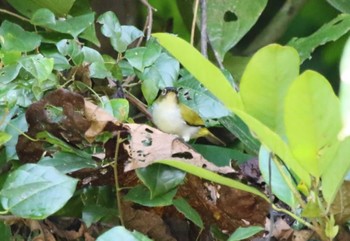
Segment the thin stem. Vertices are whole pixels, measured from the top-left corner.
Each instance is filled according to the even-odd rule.
[[[270,43],[272,43],[279,39],[283,34],[287,28],[289,23],[290,23],[298,12],[306,2],[308,0],[287,0],[275,16],[271,20],[268,24],[255,38],[247,48],[244,52],[244,54],[249,55],[253,53],[260,48]]]
[[[207,47],[207,42],[208,44],[207,37],[207,4],[206,0],[200,0],[201,17],[200,21],[201,29],[201,51],[202,55],[208,58]]]
[[[122,226],[124,226],[123,214],[122,207],[121,197],[120,193],[121,189],[119,185],[118,172],[118,159],[119,147],[122,142],[120,139],[120,133],[118,130],[116,138],[115,154],[114,157],[114,162],[112,166],[113,168],[115,182],[116,194],[117,204],[118,206],[119,218]]]
[[[146,34],[146,40],[150,40],[149,39],[151,35],[153,22],[153,10],[155,10],[149,3],[147,0],[140,0],[141,2],[142,3],[147,7],[148,13],[146,20],[145,26]]]
[[[197,14],[198,10],[199,0],[196,0],[195,3],[194,10],[194,14],[192,22],[191,32],[191,36],[190,43],[192,46],[194,43],[195,30],[196,24]]]
[[[125,91],[125,95],[126,99],[132,103],[135,106],[150,120],[152,120],[152,116],[148,110],[147,109],[146,105],[129,92],[127,91]]]
[[[9,11],[5,9],[0,8],[0,13],[4,13],[10,15],[19,19],[26,22],[30,22],[30,19],[28,19],[19,15]]]
[[[24,136],[31,141],[36,142],[41,140],[37,139],[31,137],[25,133],[21,130],[19,129],[14,125],[10,123],[8,123],[9,126],[13,128],[20,134]]]

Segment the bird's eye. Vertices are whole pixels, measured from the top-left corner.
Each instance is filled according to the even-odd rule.
[[[162,96],[163,94],[163,96],[167,94],[167,90],[165,89],[163,89],[161,93]]]

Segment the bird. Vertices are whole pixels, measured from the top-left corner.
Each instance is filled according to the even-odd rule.
[[[209,131],[205,126],[203,119],[193,110],[189,107],[179,101],[178,96],[178,92],[176,88],[172,87],[167,87],[162,89],[160,93],[158,98],[156,99],[151,107],[151,111],[153,122],[157,128],[166,133],[176,135],[182,138],[186,143],[191,139],[195,139],[201,137],[205,137],[209,141],[214,144],[221,145],[225,145],[225,143]]]

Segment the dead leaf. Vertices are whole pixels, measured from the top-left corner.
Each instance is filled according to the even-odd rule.
[[[125,166],[125,171],[128,171],[147,166],[152,164],[159,160],[176,160],[185,162],[217,172],[224,173],[230,173],[234,172],[234,169],[230,167],[218,167],[205,159],[202,155],[198,153],[188,145],[180,140],[177,136],[165,133],[155,128],[142,124],[123,124],[129,128],[131,137],[128,143],[124,144],[124,148],[128,153],[130,157]]]
[[[293,236],[292,241],[307,241],[311,238],[314,233],[313,231],[309,230],[301,230],[297,231],[294,231],[294,232]]]
[[[278,240],[285,241],[285,240],[289,240],[294,231],[293,230],[286,222],[283,218],[279,218],[274,222],[273,226],[273,230],[271,231],[270,228],[270,219],[266,219],[265,228],[265,230],[269,232],[272,232],[272,237],[274,237]]]

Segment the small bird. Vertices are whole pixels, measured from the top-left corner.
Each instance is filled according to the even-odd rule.
[[[187,106],[178,101],[178,93],[175,87],[165,87],[161,92],[159,96],[152,106],[151,111],[154,124],[162,131],[170,134],[174,134],[182,138],[186,142],[192,139],[200,137],[204,137],[214,144],[221,145],[225,145],[225,143],[218,138],[213,134],[204,126],[204,122],[198,114]]]

